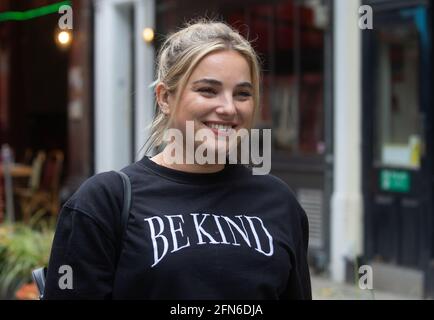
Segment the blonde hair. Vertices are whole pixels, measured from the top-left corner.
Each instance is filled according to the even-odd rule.
[[[175,105],[170,117],[163,113],[156,102],[155,107],[156,112],[150,128],[150,135],[145,145],[147,146],[146,153],[151,149],[155,147],[159,147],[163,142],[164,131],[169,127],[172,118],[175,113],[181,94],[185,88],[188,80],[196,67],[205,56],[216,51],[231,50],[235,51],[245,58],[249,65],[250,69],[253,88],[254,114],[254,118],[259,107],[260,91],[259,85],[260,81],[260,65],[258,57],[251,45],[240,33],[225,23],[202,18],[188,23],[187,23],[184,28],[168,36],[161,47],[157,59],[156,79],[153,84],[154,87],[161,82],[165,84],[169,93],[175,95]]]

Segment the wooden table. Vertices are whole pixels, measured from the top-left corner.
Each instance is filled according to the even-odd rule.
[[[19,163],[15,163],[10,165],[9,170],[10,168],[10,173],[13,178],[21,178],[30,177],[32,173],[32,167],[28,165],[18,164]],[[4,173],[4,165],[0,163],[0,177],[3,177]]]
[[[16,163],[12,163],[14,164],[10,164],[9,169],[10,175],[12,179],[19,178],[28,178],[31,176],[32,172],[32,166]],[[3,164],[0,164],[0,221],[2,221],[4,216],[4,213],[6,205],[4,194],[6,191],[3,184],[6,183],[3,181],[4,173],[4,169],[5,169]],[[12,201],[12,206],[13,204],[13,199],[11,199]],[[11,189],[10,192],[12,192]]]

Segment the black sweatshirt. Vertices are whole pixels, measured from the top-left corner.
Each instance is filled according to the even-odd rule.
[[[121,210],[123,202],[123,190],[121,177],[114,171],[97,174],[85,181],[76,193],[66,202],[61,211],[53,243],[46,281],[45,299],[271,299],[311,299],[310,279],[307,261],[308,233],[308,221],[305,213],[286,184],[272,175],[252,175],[252,170],[241,165],[226,165],[224,169],[215,173],[187,173],[163,167],[145,158],[122,169],[130,177],[132,188],[132,202],[126,231],[122,238],[121,221]]]

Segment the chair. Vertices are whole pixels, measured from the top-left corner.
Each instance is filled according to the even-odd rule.
[[[20,163],[28,165],[31,165],[33,162],[33,152],[31,148],[26,148],[24,154],[24,155]]]
[[[3,222],[4,215],[5,211],[5,203],[3,186],[4,186],[3,176],[1,174],[0,176],[0,223]],[[2,162],[0,158],[0,166]]]
[[[53,215],[57,214],[60,208],[59,194],[60,190],[60,181],[63,167],[64,155],[61,150],[55,150],[50,152],[45,166],[39,191],[42,202],[42,207]]]
[[[49,152],[43,166],[40,183],[39,183],[37,188],[33,190],[22,207],[23,216],[23,220],[27,222],[32,214],[38,210],[43,210],[53,215],[57,214],[60,208],[59,193],[61,176],[63,167],[64,155],[62,151],[58,150]]]
[[[19,187],[15,188],[14,192],[18,197],[24,220],[26,221],[29,219],[30,215],[29,211],[29,207],[31,200],[34,195],[38,190],[40,186],[40,183],[42,171],[46,158],[46,153],[43,151],[39,151],[35,157],[32,162],[32,173],[29,180],[27,188]]]

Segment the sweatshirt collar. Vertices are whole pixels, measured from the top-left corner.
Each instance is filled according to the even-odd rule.
[[[240,164],[226,164],[224,168],[218,172],[208,173],[196,173],[188,172],[177,170],[160,165],[151,160],[148,156],[144,156],[141,160],[138,161],[138,164],[147,169],[158,175],[168,179],[183,183],[192,184],[212,184],[216,183],[227,182],[239,178],[245,172],[249,170]]]

